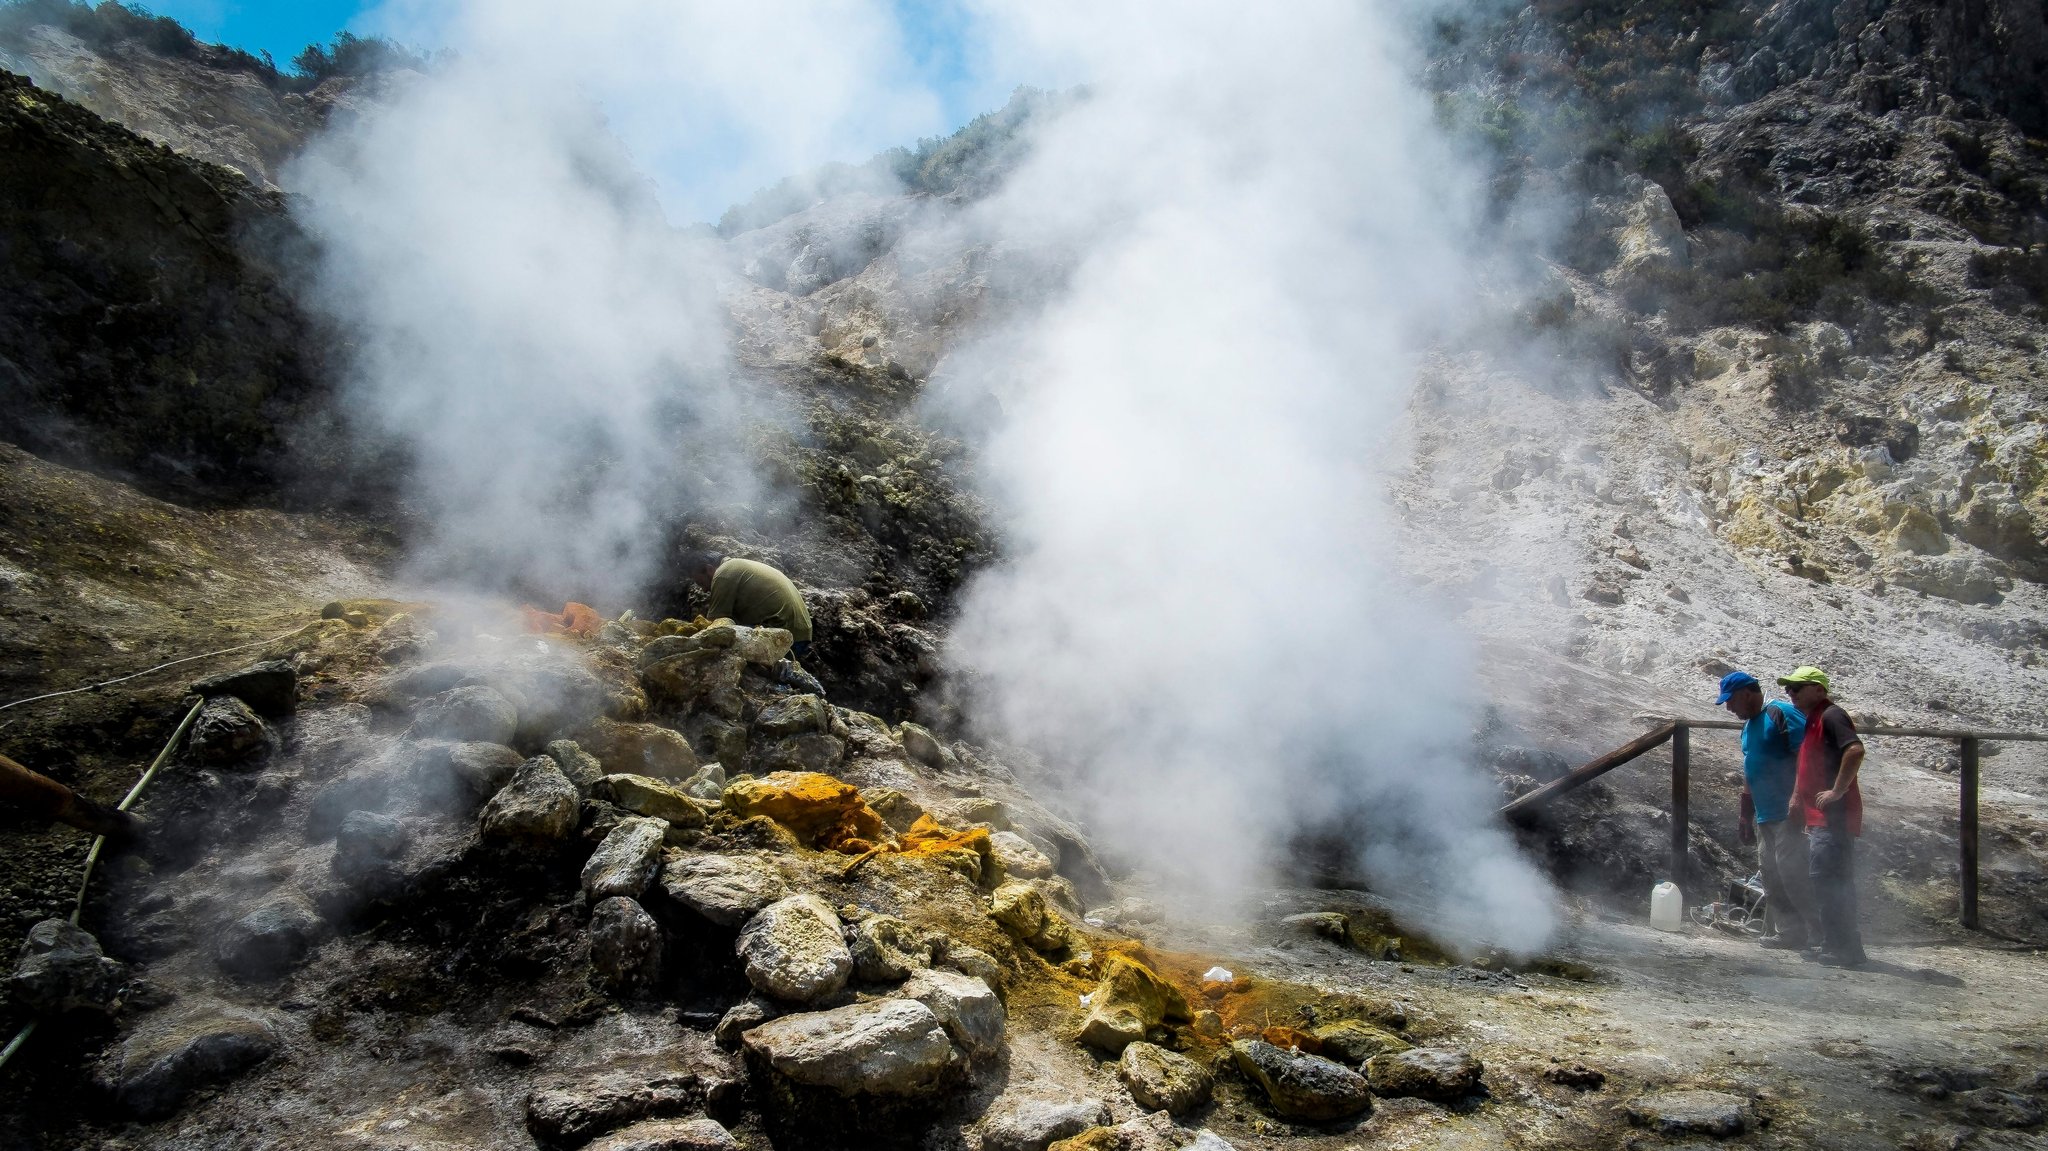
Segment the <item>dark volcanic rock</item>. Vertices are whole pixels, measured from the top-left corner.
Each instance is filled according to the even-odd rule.
[[[225,928],[215,946],[215,957],[224,970],[251,980],[267,980],[279,977],[302,960],[325,925],[310,901],[295,891],[281,892]]]
[[[1959,1093],[1953,1097],[1966,1121],[1977,1126],[1998,1129],[2023,1129],[2040,1125],[2044,1120],[2043,1108],[2039,1102],[2021,1093],[1994,1087],[1986,1087]]]
[[[594,901],[620,896],[637,899],[643,894],[660,866],[663,838],[669,824],[659,819],[633,817],[622,820],[612,829],[586,862],[582,872],[582,883],[587,896]]]
[[[490,800],[480,817],[483,836],[536,846],[557,843],[567,838],[576,826],[580,809],[577,791],[552,760],[541,756],[522,765],[513,779]]]
[[[270,742],[269,728],[251,707],[238,698],[224,695],[208,699],[203,705],[187,736],[187,747],[192,756],[202,763],[217,765],[237,764],[249,760],[267,749]]]
[[[189,1005],[149,1019],[114,1052],[103,1067],[102,1077],[122,1107],[146,1119],[175,1112],[194,1091],[228,1080],[270,1057],[280,1045],[273,1023],[265,1014],[217,1003]]]
[[[412,731],[416,737],[501,744],[511,744],[518,727],[518,710],[504,695],[489,687],[472,685],[452,689],[422,703],[416,712]]]
[[[619,1074],[583,1082],[562,1084],[536,1091],[526,1102],[527,1129],[543,1146],[566,1149],[580,1147],[603,1134],[645,1119],[684,1116],[728,1095],[735,1082],[716,1072],[693,1071],[636,1079]]]
[[[601,985],[618,995],[649,991],[658,983],[663,956],[663,939],[659,926],[636,901],[622,896],[615,896],[598,902],[592,912],[590,926],[592,967]]]
[[[1231,1045],[1233,1059],[1240,1071],[1260,1088],[1277,1113],[1286,1118],[1318,1122],[1347,1118],[1369,1110],[1372,1097],[1365,1078],[1341,1064],[1296,1050],[1283,1048],[1257,1040],[1240,1040]]]
[[[240,699],[264,716],[279,717],[291,714],[296,704],[297,675],[291,663],[282,659],[262,662],[234,671],[196,681],[191,686],[192,691],[206,697],[229,695]]]
[[[51,1014],[74,1009],[108,1011],[127,973],[124,964],[104,956],[94,936],[64,919],[53,918],[36,923],[29,931],[8,988],[15,1001],[40,1014]]]
[[[382,871],[403,854],[410,838],[404,824],[393,816],[357,810],[345,817],[337,831],[332,865],[336,874],[346,879],[370,877]]]

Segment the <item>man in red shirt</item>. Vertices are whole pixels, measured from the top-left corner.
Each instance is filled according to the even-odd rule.
[[[1823,965],[1854,968],[1867,962],[1857,922],[1854,841],[1862,832],[1862,803],[1858,778],[1865,751],[1849,715],[1830,699],[1828,675],[1808,665],[1780,678],[1792,701],[1808,718],[1800,748],[1793,800],[1794,809],[1803,808],[1808,829],[1810,871],[1822,936],[1820,960]]]

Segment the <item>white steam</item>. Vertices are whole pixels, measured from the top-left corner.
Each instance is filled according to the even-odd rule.
[[[404,77],[315,144],[289,177],[303,217],[323,246],[316,296],[352,336],[350,415],[404,447],[414,464],[408,494],[427,531],[414,556],[421,576],[604,602],[634,593],[659,558],[661,513],[697,501],[744,502],[752,486],[742,447],[747,414],[732,381],[716,241],[674,226],[663,199],[688,212],[731,201],[835,147],[860,155],[933,126],[930,96],[887,75],[900,61],[882,0],[845,0],[817,5],[614,2],[569,7],[535,0],[479,0],[451,7],[388,8],[377,24],[407,39],[455,45],[458,55],[422,77]],[[658,190],[643,164],[673,177]]]
[[[1462,246],[1472,182],[1441,145],[1396,29],[1371,6],[1345,3],[1177,6],[1171,19],[1095,4],[1031,4],[1013,24],[1021,39],[1078,61],[1092,94],[1043,131],[1033,160],[988,207],[983,227],[1025,245],[1079,253],[1064,293],[1022,329],[991,337],[1010,356],[1008,414],[984,461],[1006,516],[1007,562],[973,582],[953,638],[955,656],[982,675],[976,694],[1002,731],[1080,764],[1095,821],[1118,844],[1200,893],[1220,895],[1266,880],[1276,852],[1294,835],[1348,827],[1375,886],[1423,900],[1451,936],[1527,950],[1543,943],[1553,924],[1552,894],[1490,816],[1498,795],[1469,761],[1479,699],[1466,641],[1401,582],[1385,494],[1421,336],[1457,312],[1470,289]]]

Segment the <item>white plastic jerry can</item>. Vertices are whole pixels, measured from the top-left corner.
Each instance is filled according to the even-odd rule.
[[[1651,902],[1651,925],[1656,929],[1672,932],[1679,931],[1683,923],[1684,897],[1678,885],[1666,880],[1653,887]]]

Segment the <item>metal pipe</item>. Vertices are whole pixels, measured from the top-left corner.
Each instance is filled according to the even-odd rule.
[[[1629,762],[1655,748],[1672,736],[1678,725],[1675,721],[1667,721],[1627,744],[1574,769],[1565,775],[1519,797],[1500,809],[1499,814],[1504,818],[1512,820],[1523,816],[1611,770]]]
[[[1685,723],[1676,724],[1671,736],[1671,790],[1672,796],[1670,865],[1672,880],[1682,890],[1686,887],[1689,867],[1689,729]]]
[[[1960,918],[1963,928],[1974,929],[1979,928],[1979,818],[1980,746],[1977,738],[1967,737],[1960,740],[1961,759],[1959,820],[1961,844],[1961,899]]]
[[[125,812],[154,778],[193,724],[206,701],[200,698],[192,707],[174,731],[168,742],[115,810]],[[105,841],[105,836],[96,836],[89,850],[70,921],[73,926],[79,925],[91,876]]]

